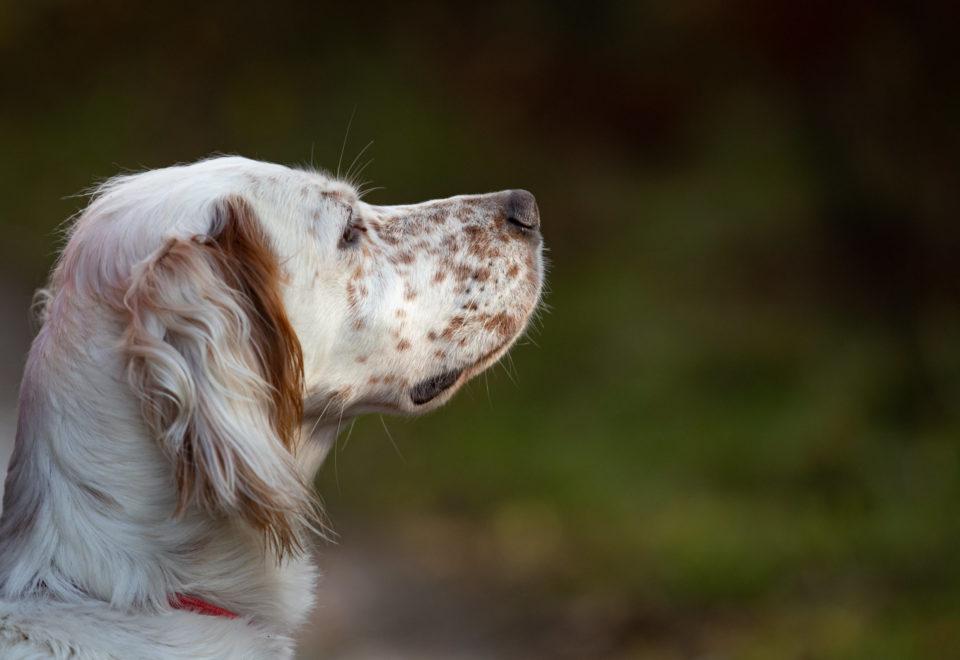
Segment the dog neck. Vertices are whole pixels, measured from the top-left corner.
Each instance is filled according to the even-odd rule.
[[[93,327],[69,329],[55,337],[49,325],[42,329],[30,351],[21,388],[16,445],[6,480],[3,516],[0,520],[0,595],[8,599],[39,597],[70,602],[96,600],[108,602],[112,608],[130,611],[164,611],[174,594],[190,594],[287,633],[300,623],[312,606],[316,572],[308,553],[298,553],[279,562],[266,550],[261,536],[240,522],[189,509],[177,518],[171,465],[149,434],[124,378],[124,368],[115,348],[116,329],[90,316],[85,319]],[[69,332],[72,344],[64,346],[62,337]],[[95,337],[109,338],[97,344]]]

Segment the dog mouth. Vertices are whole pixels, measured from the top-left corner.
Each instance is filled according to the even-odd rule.
[[[482,356],[471,365],[442,372],[432,377],[420,381],[409,390],[409,396],[413,403],[419,406],[430,402],[448,390],[462,380],[467,380],[485,369],[498,359],[508,349],[512,342],[512,339],[500,345]],[[461,378],[466,371],[466,379]]]
[[[463,372],[463,369],[453,369],[439,374],[421,381],[412,387],[409,392],[412,402],[417,405],[422,405],[427,403],[434,399],[455,384]]]

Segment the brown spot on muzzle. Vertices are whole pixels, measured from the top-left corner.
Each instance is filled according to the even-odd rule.
[[[460,263],[455,266],[453,272],[454,276],[457,281],[462,282],[467,280],[471,277],[473,270],[469,265]]]
[[[498,333],[501,338],[505,338],[512,337],[519,330],[519,323],[518,319],[503,312],[500,312],[487,320],[484,324],[484,328],[489,331]]]
[[[464,326],[465,320],[463,316],[456,316],[449,321],[446,327],[442,332],[440,336],[448,341],[452,339],[455,332]]]

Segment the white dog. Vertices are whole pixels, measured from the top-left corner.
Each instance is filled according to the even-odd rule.
[[[364,204],[350,185],[321,174],[232,156],[116,178],[101,186],[75,225],[45,294],[44,323],[29,353],[20,393],[18,433],[6,483],[0,534],[0,654],[1,658],[285,658],[293,655],[291,635],[310,611],[317,574],[306,550],[316,511],[309,484],[344,419],[369,411],[415,414],[442,406],[460,385],[499,359],[523,331],[540,295],[543,272],[538,209],[530,193],[511,191],[390,207]],[[303,415],[320,421],[315,436],[301,439]]]

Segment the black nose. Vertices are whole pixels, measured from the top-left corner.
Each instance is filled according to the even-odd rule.
[[[540,224],[539,210],[534,195],[527,190],[510,190],[506,193],[505,208],[505,214],[506,222],[514,229],[524,233],[534,234],[539,230]]]

